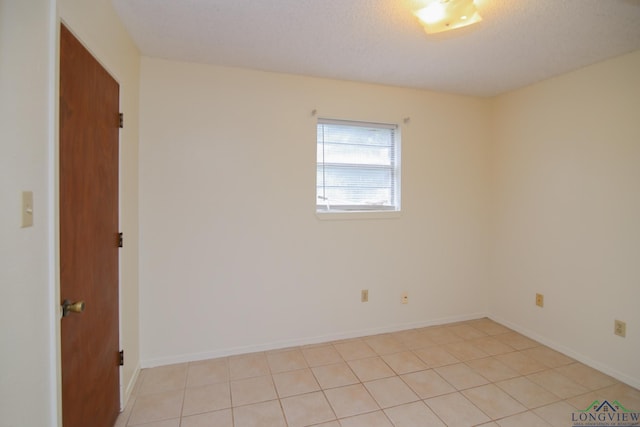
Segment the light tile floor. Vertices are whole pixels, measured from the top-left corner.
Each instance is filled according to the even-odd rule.
[[[486,318],[471,321],[313,345],[147,369],[141,372],[129,404],[116,423],[116,427],[224,427],[283,426],[366,427],[389,426],[415,427],[424,426],[571,426],[571,413],[585,409],[595,400],[617,400],[628,409],[640,410],[640,392],[570,358]]]

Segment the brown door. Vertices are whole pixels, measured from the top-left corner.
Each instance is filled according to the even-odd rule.
[[[64,427],[112,427],[119,411],[118,242],[118,199],[119,85],[66,28],[62,25],[60,44],[60,135],[59,139],[60,255],[60,293],[62,306],[64,300],[75,303],[61,320],[62,415]]]

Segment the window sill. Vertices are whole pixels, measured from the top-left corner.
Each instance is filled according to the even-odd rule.
[[[330,212],[316,212],[316,217],[320,220],[353,220],[376,219],[393,219],[401,217],[401,211],[332,211]]]

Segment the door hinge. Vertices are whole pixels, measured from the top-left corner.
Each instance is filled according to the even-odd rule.
[[[123,113],[119,113],[119,128],[123,128],[124,126],[124,117]]]
[[[121,350],[119,353],[119,366],[124,366],[124,350]]]
[[[121,231],[118,235],[118,247],[121,248],[123,247],[123,234]]]

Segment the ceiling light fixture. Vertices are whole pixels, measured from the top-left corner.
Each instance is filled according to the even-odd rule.
[[[428,34],[432,34],[463,27],[481,21],[482,19],[478,12],[473,0],[427,0],[426,6],[415,12],[415,14],[421,22],[425,30]]]

